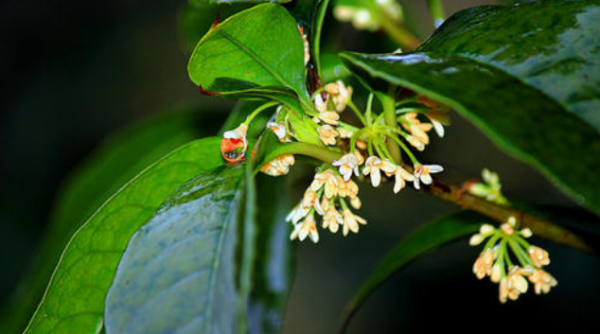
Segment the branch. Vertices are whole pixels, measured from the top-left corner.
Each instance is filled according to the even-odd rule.
[[[528,227],[538,236],[551,241],[589,253],[595,253],[594,249],[585,241],[568,230],[556,224],[519,210],[509,206],[498,205],[476,196],[469,194],[463,187],[447,183],[440,180],[434,180],[431,186],[422,189],[423,192],[428,193],[444,200],[452,203],[466,210],[471,210],[477,212],[501,223],[506,222],[510,216],[515,216],[523,227]]]

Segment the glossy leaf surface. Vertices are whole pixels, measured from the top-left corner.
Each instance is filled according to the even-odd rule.
[[[170,153],[132,179],[99,208],[77,232],[71,239],[62,256],[44,296],[25,333],[72,333],[76,334],[97,333],[102,326],[104,301],[123,251],[134,232],[148,220],[166,198],[179,186],[199,173],[223,164],[219,149],[220,138],[207,138],[190,143]]]
[[[542,171],[577,200],[600,214],[600,179],[596,177],[600,159],[600,134],[594,124],[598,109],[591,118],[578,112],[577,108],[594,105],[600,101],[600,86],[597,82],[600,70],[596,64],[598,57],[592,57],[600,48],[600,38],[588,16],[598,12],[600,6],[596,2],[558,1],[541,1],[508,9],[504,7],[486,7],[457,14],[458,18],[451,19],[422,47],[423,52],[401,55],[365,55],[348,53],[341,56],[344,62],[372,88],[380,87],[383,81],[406,87],[437,100],[456,109],[472,121],[504,149]],[[520,48],[524,48],[524,59],[502,62],[492,59],[487,63],[484,56],[478,58],[475,52],[467,56],[460,53],[454,54],[445,49],[436,50],[436,38],[446,38],[443,32],[459,22],[466,27],[493,24],[497,11],[513,15],[512,23],[494,28],[495,39],[478,40],[477,50],[500,54],[504,52],[517,59]],[[570,65],[567,59],[559,60],[542,56],[562,47],[567,43],[574,63]],[[515,37],[514,29],[520,27],[539,35],[532,45],[522,46],[533,41]],[[559,7],[565,15],[559,30],[541,17],[555,15]],[[562,99],[561,94],[548,96],[557,90],[571,91],[584,96],[583,100]],[[539,12],[524,17],[518,11],[535,5]],[[564,41],[564,34],[575,37],[569,41]],[[571,6],[577,10],[567,11],[564,6]],[[489,40],[490,50],[484,49]],[[503,29],[508,29],[510,33],[503,34]],[[515,66],[511,72],[505,68]],[[504,44],[497,41],[504,37]],[[557,52],[557,57],[566,54]],[[539,52],[540,56],[531,56]],[[438,44],[445,45],[443,40]]]
[[[134,234],[124,254],[106,301],[106,333],[146,333],[237,333],[239,327],[238,308],[238,298],[242,298],[238,284],[238,268],[236,264],[236,249],[241,241],[238,235],[243,227],[239,222],[244,220],[244,165],[237,165],[208,171],[195,178],[177,190],[165,203],[150,221]]]
[[[21,333],[38,304],[63,249],[72,235],[99,206],[129,180],[164,155],[176,148],[204,134],[200,124],[205,121],[195,106],[180,106],[163,115],[154,116],[120,130],[113,134],[100,144],[92,153],[66,180],[59,193],[47,232],[39,248],[38,254],[26,275],[11,297],[0,322],[0,333]]]
[[[283,7],[273,4],[262,4],[234,15],[210,30],[199,43],[193,53],[188,66],[188,72],[193,82],[212,94],[224,94],[249,95],[257,91],[270,90],[270,94],[297,95],[303,98],[308,98],[305,86],[304,51],[302,40],[295,20]]]
[[[418,51],[444,53],[461,56],[494,66],[525,82],[558,102],[566,109],[585,120],[600,131],[600,23],[600,1],[543,1],[515,6],[494,6],[478,7],[464,11],[448,20]]]
[[[257,246],[253,281],[254,283],[250,297],[248,312],[248,318],[249,332],[253,334],[272,334],[281,333],[284,319],[286,305],[292,282],[294,261],[294,246],[289,240],[291,225],[285,221],[291,204],[289,198],[287,180],[263,175],[259,175],[257,179],[258,206],[257,227]]]

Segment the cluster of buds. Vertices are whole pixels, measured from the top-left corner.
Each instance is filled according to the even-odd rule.
[[[502,186],[498,174],[491,171],[486,168],[482,172],[482,176],[483,182],[468,182],[466,187],[468,192],[473,195],[479,197],[484,198],[488,201],[501,205],[508,205],[509,203],[505,196],[502,194],[501,190]]]
[[[488,224],[482,225],[479,232],[470,238],[470,245],[476,246],[488,239],[482,251],[473,266],[473,271],[479,280],[489,276],[491,281],[499,284],[499,301],[505,303],[508,299],[513,300],[518,299],[519,295],[528,291],[528,281],[534,285],[535,294],[548,293],[551,287],[557,286],[557,280],[542,268],[550,263],[548,253],[543,249],[529,244],[525,239],[532,235],[531,229],[525,228],[517,231],[517,222],[515,217],[511,217],[498,229]]]
[[[334,234],[342,227],[344,237],[351,231],[358,234],[360,224],[367,225],[366,220],[354,214],[350,209],[346,200],[353,209],[360,209],[361,202],[358,196],[359,187],[353,180],[346,180],[334,169],[328,168],[316,173],[313,181],[305,192],[303,197],[299,204],[293,209],[287,217],[286,221],[291,222],[294,227],[291,236],[291,240],[298,239],[302,241],[308,237],[316,244],[319,240],[319,236],[315,219],[315,213],[322,217],[322,228],[327,229]]]
[[[346,108],[349,101],[351,100],[353,91],[352,87],[344,85],[342,81],[328,84],[324,87],[324,94],[318,93],[314,95],[314,104],[318,114],[313,117],[313,121],[319,125],[317,130],[321,141],[324,145],[333,146],[337,145],[337,138],[350,138],[353,133],[347,126],[339,121],[340,117],[339,113],[343,112]]]
[[[351,2],[339,1],[334,8],[334,15],[340,22],[351,22],[357,30],[377,31],[381,28],[380,21],[392,19],[392,20],[401,21],[403,20],[403,11],[401,5],[395,0],[378,0],[369,5],[380,7],[378,8],[373,8],[360,6],[356,6],[356,2]],[[381,12],[386,13],[387,18],[379,18],[377,14]]]
[[[423,151],[430,142],[428,132],[433,129],[441,139],[445,134],[444,125],[451,124],[447,115],[448,108],[436,102],[431,100],[424,96],[418,96],[415,102],[419,105],[425,106],[423,108],[412,106],[405,107],[398,110],[401,115],[398,120],[406,132],[401,132],[407,142],[412,146],[419,151]],[[425,123],[418,118],[419,114],[424,115],[427,120]]]

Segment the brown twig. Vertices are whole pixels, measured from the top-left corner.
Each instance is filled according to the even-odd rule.
[[[561,226],[546,220],[522,211],[510,206],[499,205],[468,193],[464,187],[455,185],[436,179],[431,186],[425,188],[421,191],[428,193],[448,202],[450,202],[464,209],[477,212],[501,223],[506,222],[510,216],[515,216],[522,226],[529,228],[539,237],[573,248],[590,253],[594,253],[594,249],[585,241]]]

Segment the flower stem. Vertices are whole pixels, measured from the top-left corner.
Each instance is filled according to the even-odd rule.
[[[396,86],[390,86],[387,94],[377,93],[378,97],[382,103],[385,122],[386,125],[392,128],[397,128],[395,101],[394,95],[396,90]],[[390,153],[393,160],[396,164],[401,164],[401,152],[399,147],[397,143],[390,138],[387,138],[387,148]]]
[[[348,102],[348,106],[352,109],[356,116],[358,117],[362,124],[366,126],[367,124],[367,122],[365,118],[360,111],[356,106],[350,99]]]
[[[445,18],[444,10],[442,5],[441,0],[427,0],[429,8],[435,28],[437,28],[444,22]]]
[[[403,23],[396,20],[389,15],[386,11],[379,9],[378,13],[381,18],[380,22],[383,28],[388,35],[406,51],[412,51],[416,49],[421,43],[421,42],[415,35],[411,33]],[[378,8],[380,6],[375,6]]]

